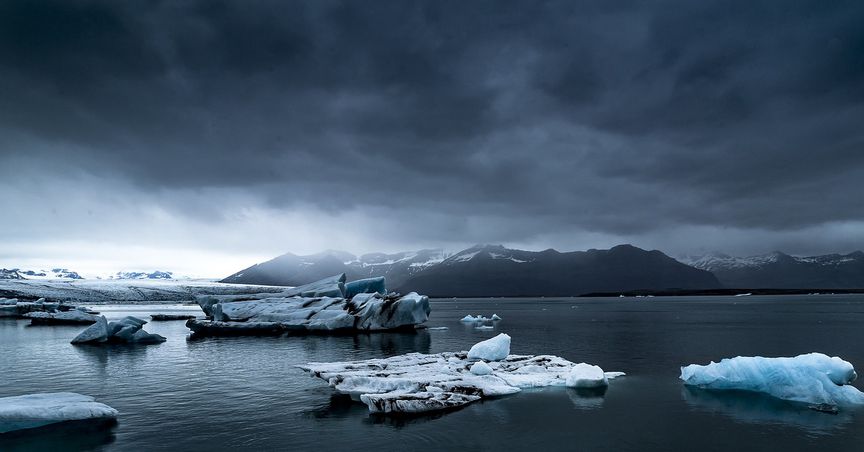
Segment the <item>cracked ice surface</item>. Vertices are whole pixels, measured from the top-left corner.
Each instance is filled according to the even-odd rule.
[[[567,386],[568,380],[579,381],[579,387],[601,387],[606,385],[607,380],[624,374],[619,372],[597,373],[598,367],[574,363],[554,355],[509,355],[497,361],[470,359],[465,351],[434,354],[413,353],[389,358],[347,362],[323,363],[311,363],[298,367],[325,381],[336,390],[364,403],[373,413],[419,413],[456,408],[484,398],[514,394],[525,388],[552,386]]]

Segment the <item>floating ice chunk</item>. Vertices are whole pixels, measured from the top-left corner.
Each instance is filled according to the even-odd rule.
[[[852,364],[837,357],[829,357],[820,353],[811,353],[794,357],[769,358],[761,357],[739,357],[724,359],[717,363],[712,362],[707,365],[689,365],[681,368],[681,379],[685,384],[709,389],[728,390],[740,390],[760,392],[782,399],[819,405],[825,404],[834,406],[856,404],[864,404],[864,393],[849,384],[858,377]]]
[[[484,361],[478,361],[471,366],[470,370],[472,374],[477,375],[487,375],[493,373],[493,369]]]
[[[189,320],[186,325],[199,335],[274,334],[290,331],[379,331],[414,327],[425,322],[431,311],[427,297],[412,292],[400,297],[392,294],[383,296],[377,293],[360,293],[349,299],[324,297],[306,298],[302,297],[274,298],[253,301],[221,302],[212,306],[213,321]]]
[[[320,297],[345,298],[345,286],[346,276],[343,272],[342,274],[336,275],[304,285],[286,289],[280,292],[269,292],[253,294],[231,295],[200,295],[195,297],[196,301],[207,316],[213,316],[213,308],[216,304],[221,303],[248,301],[261,301],[271,299],[282,299],[292,297]]]
[[[484,325],[479,325],[474,327],[476,328],[474,329],[481,330],[494,330],[494,326]]]
[[[502,360],[490,363],[470,359],[467,352],[424,354],[414,353],[383,359],[372,359],[363,361],[328,363],[310,363],[300,368],[325,381],[338,392],[351,395],[352,399],[365,403],[371,412],[384,413],[414,413],[449,409],[458,407],[486,397],[500,396],[517,393],[523,388],[551,386],[565,386],[568,378],[576,364],[556,356],[546,355],[529,356],[511,355]],[[509,337],[505,338],[509,347]]]
[[[106,418],[116,418],[118,411],[104,404],[95,402],[95,398],[74,393],[42,393],[0,398],[0,433],[39,427],[58,422],[78,420]]]
[[[484,317],[483,315],[471,316],[473,315],[467,315],[460,320],[460,322],[469,323],[474,323],[487,322],[496,321],[501,319],[497,314],[493,314],[491,318]]]
[[[97,322],[87,328],[75,337],[71,342],[73,344],[94,343],[107,341],[108,335],[108,326],[107,321],[104,316],[100,316]]]
[[[74,308],[73,310],[58,312],[46,312],[42,311],[30,312],[24,315],[24,317],[30,319],[32,325],[71,324],[92,324],[96,322],[99,317]]]
[[[70,342],[74,344],[94,344],[110,342],[117,343],[131,343],[150,344],[163,342],[166,340],[163,336],[156,334],[151,334],[143,330],[142,326],[148,322],[135,317],[128,316],[116,322],[107,322],[104,316],[99,316],[97,322],[86,329]]]
[[[566,387],[577,388],[596,388],[608,386],[608,380],[603,370],[597,366],[584,363],[580,363],[574,365],[567,377],[566,382]]]
[[[482,359],[488,361],[498,361],[504,359],[509,355],[511,339],[509,335],[502,333],[493,338],[480,342],[471,347],[468,353],[468,359]]]

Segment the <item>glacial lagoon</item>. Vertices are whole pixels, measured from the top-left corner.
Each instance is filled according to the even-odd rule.
[[[0,438],[0,450],[259,450],[440,450],[444,448],[487,450],[533,449],[538,450],[864,450],[864,409],[844,409],[834,416],[753,393],[715,392],[685,387],[679,379],[679,366],[740,355],[789,356],[816,351],[843,358],[864,369],[864,347],[860,346],[864,319],[864,295],[822,295],[818,296],[731,297],[512,299],[433,299],[428,329],[412,333],[380,333],[340,336],[251,337],[206,338],[188,342],[189,330],[182,321],[148,323],[148,331],[167,337],[167,342],[151,346],[74,346],[69,343],[82,326],[30,326],[27,320],[0,319],[0,397],[40,392],[68,391],[91,395],[120,411],[116,426],[66,425]],[[527,390],[511,396],[480,401],[453,412],[406,418],[369,415],[365,406],[333,393],[332,389],[295,366],[309,362],[344,361],[394,356],[410,352],[431,353],[464,350],[503,331],[512,337],[512,354],[550,354],[627,373],[598,394],[560,387]],[[151,313],[200,314],[198,306],[170,305],[94,305],[111,321],[130,315],[147,319]],[[490,316],[494,313],[503,318],[484,330],[459,320],[467,314]]]

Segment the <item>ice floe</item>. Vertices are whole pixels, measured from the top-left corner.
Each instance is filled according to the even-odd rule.
[[[598,382],[592,365],[590,375],[585,373],[584,364],[577,364],[556,356],[548,355],[501,355],[501,350],[509,350],[510,338],[503,334],[482,343],[483,355],[499,359],[491,361],[470,358],[468,352],[429,354],[412,353],[388,358],[348,362],[324,363],[310,363],[299,367],[325,381],[338,392],[348,394],[354,399],[366,404],[371,413],[419,413],[457,408],[480,399],[517,393],[524,388],[551,386],[567,386],[571,375],[580,375],[579,383],[590,380],[598,386],[623,373],[603,373],[602,383]]]
[[[492,338],[479,342],[471,347],[468,353],[468,359],[481,359],[489,361],[498,361],[506,358],[510,353],[510,347],[511,339],[509,335],[502,333]]]
[[[26,313],[23,317],[30,319],[32,325],[38,325],[42,324],[46,325],[57,324],[92,324],[98,321],[99,316],[77,309],[67,311],[53,312],[39,311]]]
[[[129,316],[115,322],[107,322],[104,316],[99,316],[98,321],[83,331],[70,342],[73,344],[93,344],[116,343],[153,344],[164,342],[166,339],[161,335],[149,333],[142,329],[143,325],[148,322],[135,317]]]
[[[858,378],[852,364],[837,357],[832,357],[819,353],[812,353],[791,357],[766,358],[762,357],[739,357],[724,359],[718,363],[712,362],[707,365],[692,364],[681,368],[680,378],[685,384],[707,389],[724,390],[738,390],[760,392],[781,399],[812,404],[817,408],[823,405],[826,410],[830,407],[864,404],[864,394],[849,383]]]
[[[119,412],[109,406],[98,402],[92,397],[74,393],[44,393],[0,398],[0,433],[33,428],[59,422],[79,420],[116,418]]]
[[[428,297],[412,292],[405,295],[379,293],[385,288],[383,278],[372,278],[344,284],[346,275],[342,274],[277,294],[267,294],[261,299],[241,299],[237,297],[200,297],[199,303],[204,311],[212,316],[212,321],[202,320],[189,320],[186,325],[197,335],[266,335],[290,332],[325,332],[378,331],[413,328],[425,322],[431,312]],[[345,293],[353,293],[353,297],[347,298]]]

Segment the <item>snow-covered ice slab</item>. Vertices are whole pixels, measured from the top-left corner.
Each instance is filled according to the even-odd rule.
[[[812,404],[818,406],[864,405],[864,393],[849,384],[858,377],[852,364],[837,357],[832,357],[819,353],[811,353],[792,357],[767,358],[763,357],[739,357],[724,359],[718,363],[712,362],[707,365],[692,364],[681,368],[681,379],[685,384],[707,389],[751,391],[765,393],[781,399]]]
[[[78,420],[116,418],[118,411],[106,405],[98,402],[92,397],[74,393],[44,393],[0,398],[0,433],[39,427],[53,423]]]
[[[346,298],[346,275],[343,273],[304,285],[273,292],[238,294],[212,295],[199,295],[194,298],[207,316],[213,316],[213,306],[220,303],[248,301],[278,300],[293,297],[303,297],[310,298],[321,297]],[[359,284],[352,286],[352,291],[356,292],[365,289],[377,289],[378,285],[361,282],[366,280],[354,281]],[[383,280],[380,287],[383,288]]]
[[[414,353],[382,359],[373,359],[362,361],[327,363],[311,363],[298,367],[328,382],[334,389],[366,404],[370,412],[376,413],[407,414],[445,410],[460,407],[483,398],[514,394],[525,388],[552,386],[566,386],[574,370],[581,375],[586,364],[577,364],[556,356],[548,355],[508,355],[495,362],[469,358],[469,352],[426,354]],[[610,379],[624,374],[619,372],[601,373],[603,386]]]

